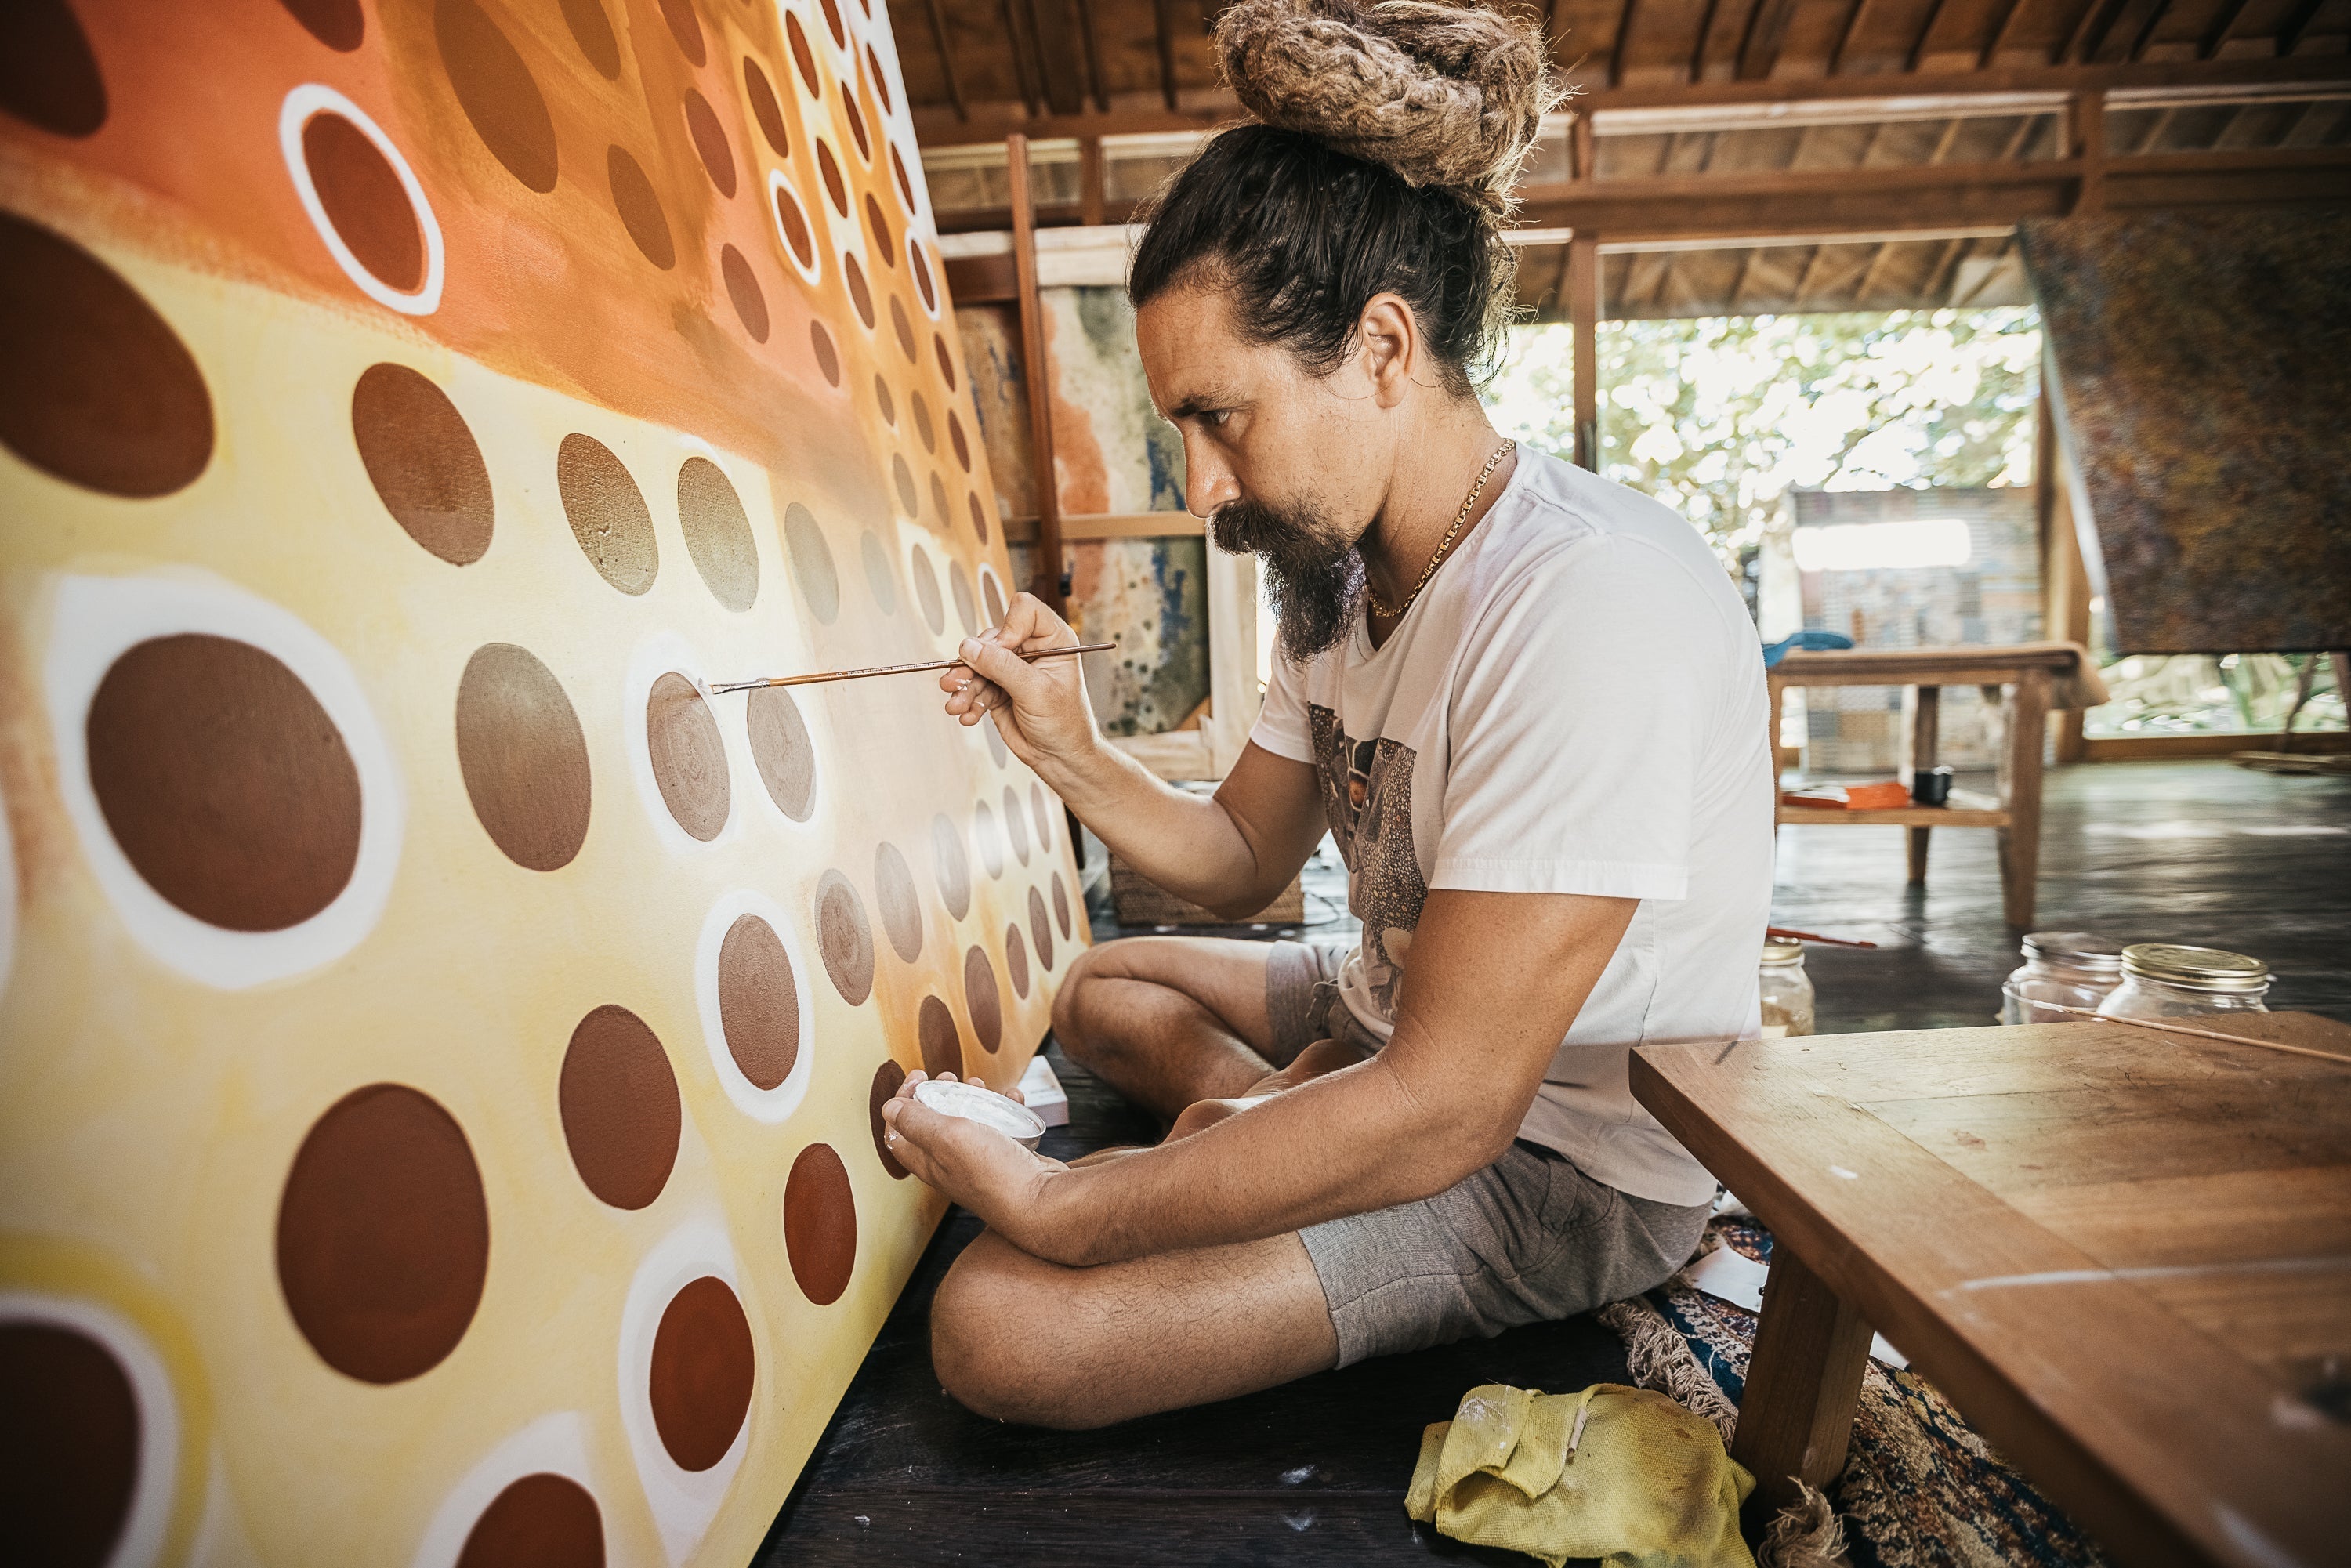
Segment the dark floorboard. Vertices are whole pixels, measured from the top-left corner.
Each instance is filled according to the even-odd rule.
[[[1423,1424],[1448,1417],[1463,1391],[1486,1381],[1563,1390],[1626,1377],[1621,1345],[1588,1317],[1368,1364],[1234,1401],[1076,1435],[1007,1427],[970,1416],[939,1390],[926,1352],[927,1305],[940,1275],[978,1227],[958,1209],[941,1227],[759,1553],[759,1563],[1234,1563],[1364,1564],[1437,1558],[1523,1564],[1525,1558],[1464,1548],[1405,1520],[1401,1504]],[[2264,956],[2278,975],[2271,1003],[2351,1019],[2351,979],[2341,961],[2351,920],[2351,779],[2269,778],[2217,763],[2105,765],[2053,771],[2049,783],[2037,926],[2082,926],[2123,937],[2208,943]],[[1775,922],[1881,942],[1876,951],[1811,950],[1823,1031],[1962,1026],[1991,1021],[2018,936],[2002,924],[1992,834],[1978,830],[1938,833],[1926,889],[1906,888],[1898,830],[1804,827],[1781,833]],[[1046,1152],[1065,1157],[1113,1143],[1151,1140],[1156,1129],[1053,1049],[1051,1056],[1072,1096],[1072,1124],[1050,1135]],[[1343,884],[1323,869],[1309,873],[1310,892],[1343,899]],[[1099,910],[1098,938],[1120,934]]]

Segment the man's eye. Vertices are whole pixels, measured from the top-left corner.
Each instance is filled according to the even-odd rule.
[[[1230,416],[1230,411],[1217,410],[1206,413],[1200,416],[1204,423],[1213,428],[1222,428]]]

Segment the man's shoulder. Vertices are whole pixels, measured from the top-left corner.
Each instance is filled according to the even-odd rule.
[[[1723,575],[1702,535],[1687,519],[1655,499],[1541,452],[1532,452],[1529,467],[1512,486],[1510,509],[1480,554],[1477,598],[1482,601],[1530,592],[1568,597],[1619,591],[1627,572],[1650,580],[1658,590],[1682,589],[1703,595]]]

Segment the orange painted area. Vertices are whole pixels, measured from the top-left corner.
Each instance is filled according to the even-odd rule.
[[[1106,457],[1090,411],[1064,395],[1053,350],[1059,319],[1052,311],[1044,311],[1043,319],[1047,376],[1054,444],[1056,476],[1061,509],[1066,515],[1102,514],[1110,510]]]

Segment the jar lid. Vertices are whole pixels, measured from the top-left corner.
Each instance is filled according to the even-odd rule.
[[[1767,939],[1762,946],[1762,961],[1766,963],[1783,963],[1802,960],[1803,949],[1801,942]]]
[[[2043,931],[2028,934],[2022,941],[2022,951],[2027,958],[2059,962],[2073,967],[2117,972],[2121,967],[2125,946],[2101,935],[2079,931]]]
[[[2122,965],[2126,974],[2188,989],[2219,993],[2257,993],[2268,988],[2271,971],[2263,961],[2242,955],[2206,947],[2157,944],[2135,944],[2123,948]]]

